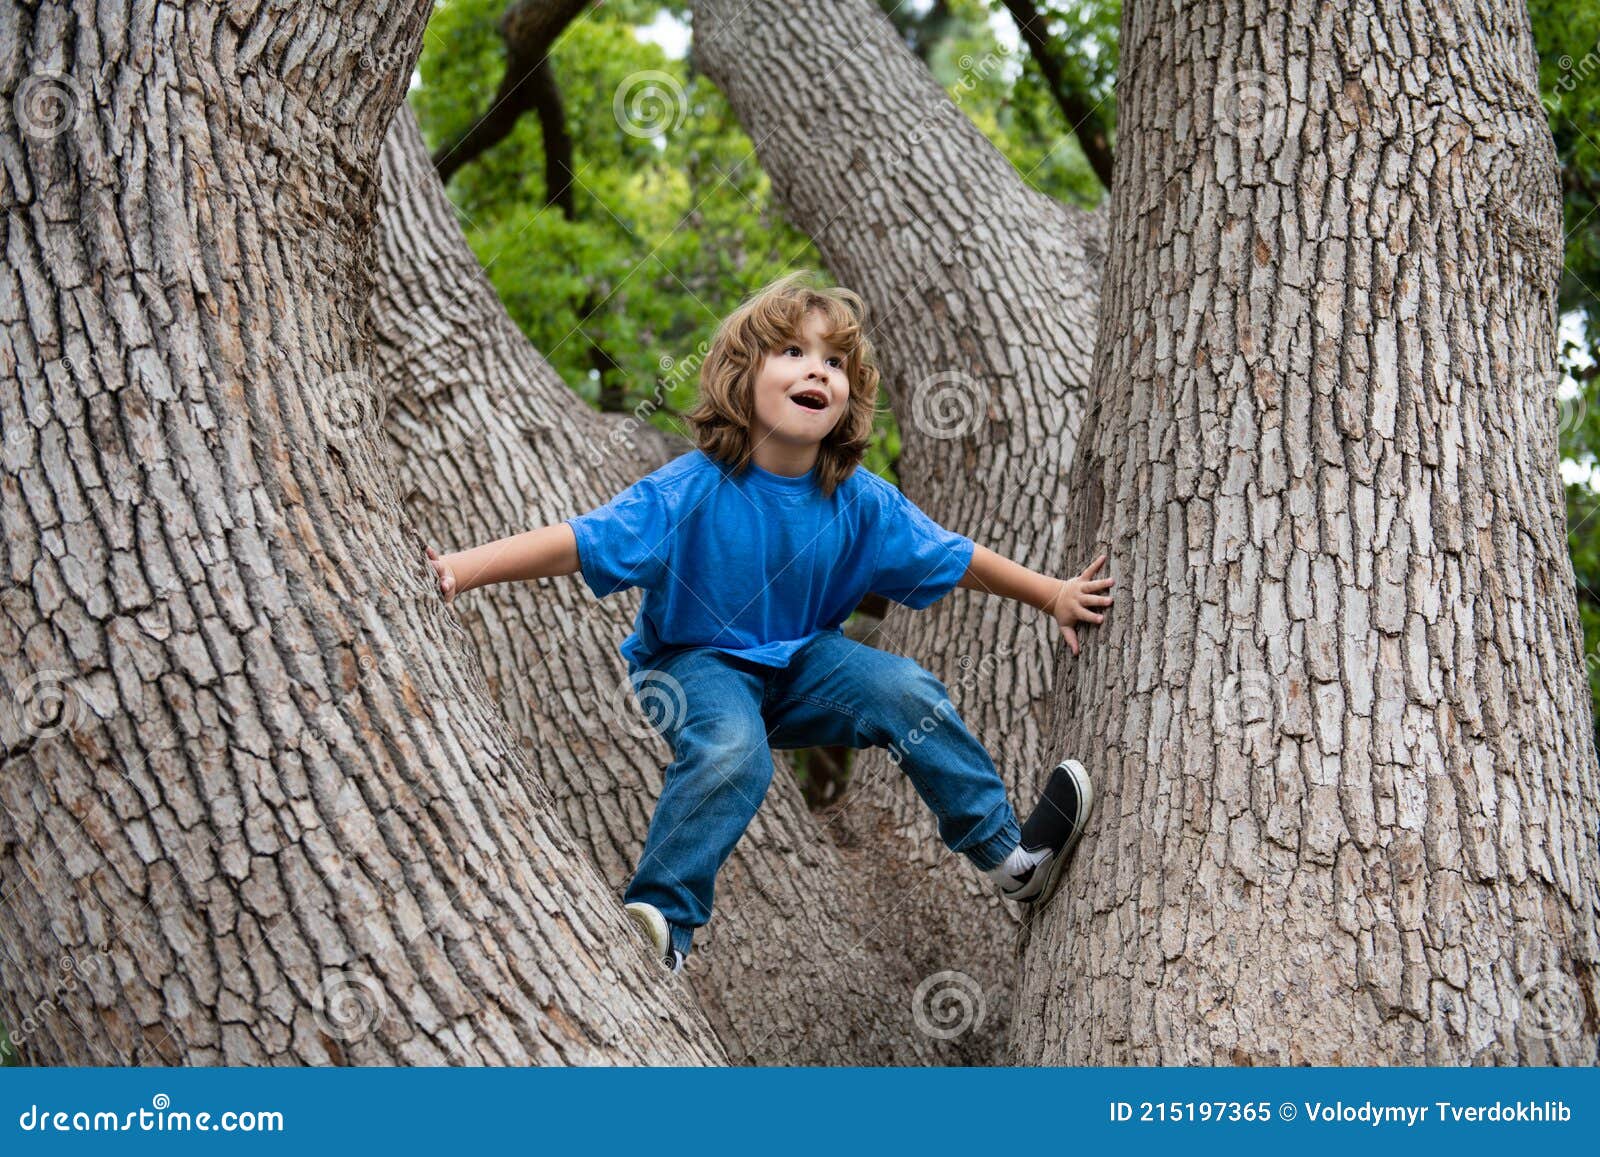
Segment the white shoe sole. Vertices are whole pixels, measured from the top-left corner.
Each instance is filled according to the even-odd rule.
[[[625,910],[628,916],[649,942],[653,950],[653,958],[657,964],[665,967],[662,963],[670,945],[670,935],[667,923],[661,912],[652,905],[641,902],[625,904]]]

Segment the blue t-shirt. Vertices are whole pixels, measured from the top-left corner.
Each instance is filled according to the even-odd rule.
[[[825,498],[811,473],[796,477],[781,476],[751,464],[740,475],[696,449],[653,471],[597,510],[568,520],[576,537],[582,576],[598,597],[638,585],[645,592],[634,631],[620,647],[632,673],[650,667],[665,650],[706,645],[764,666],[783,667],[802,645],[822,631],[837,629],[865,595],[875,593],[914,608],[926,607],[950,591],[968,571],[974,547],[973,540],[940,527],[889,483],[860,467]]]

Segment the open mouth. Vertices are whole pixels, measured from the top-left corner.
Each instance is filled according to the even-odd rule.
[[[827,408],[828,400],[825,394],[814,390],[806,390],[791,396],[791,401],[804,408],[814,411],[821,411]]]

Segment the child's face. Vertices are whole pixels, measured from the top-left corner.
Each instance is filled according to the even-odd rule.
[[[751,433],[755,445],[767,440],[801,446],[818,446],[844,415],[849,400],[849,385],[844,369],[845,353],[825,340],[826,318],[814,311],[804,317],[801,333],[768,352],[761,363],[754,385],[754,419]]]

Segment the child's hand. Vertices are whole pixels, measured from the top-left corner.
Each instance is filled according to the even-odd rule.
[[[432,547],[427,547],[426,551],[430,566],[434,569],[438,583],[440,592],[447,604],[451,602],[457,592],[458,583],[452,568],[439,555]]]
[[[1112,605],[1112,595],[1099,593],[1113,586],[1114,578],[1094,579],[1094,575],[1106,561],[1108,555],[1102,554],[1077,577],[1060,581],[1060,588],[1049,609],[1060,625],[1075,657],[1079,652],[1079,642],[1074,626],[1077,622],[1101,623],[1105,615],[1092,611],[1091,607]]]

